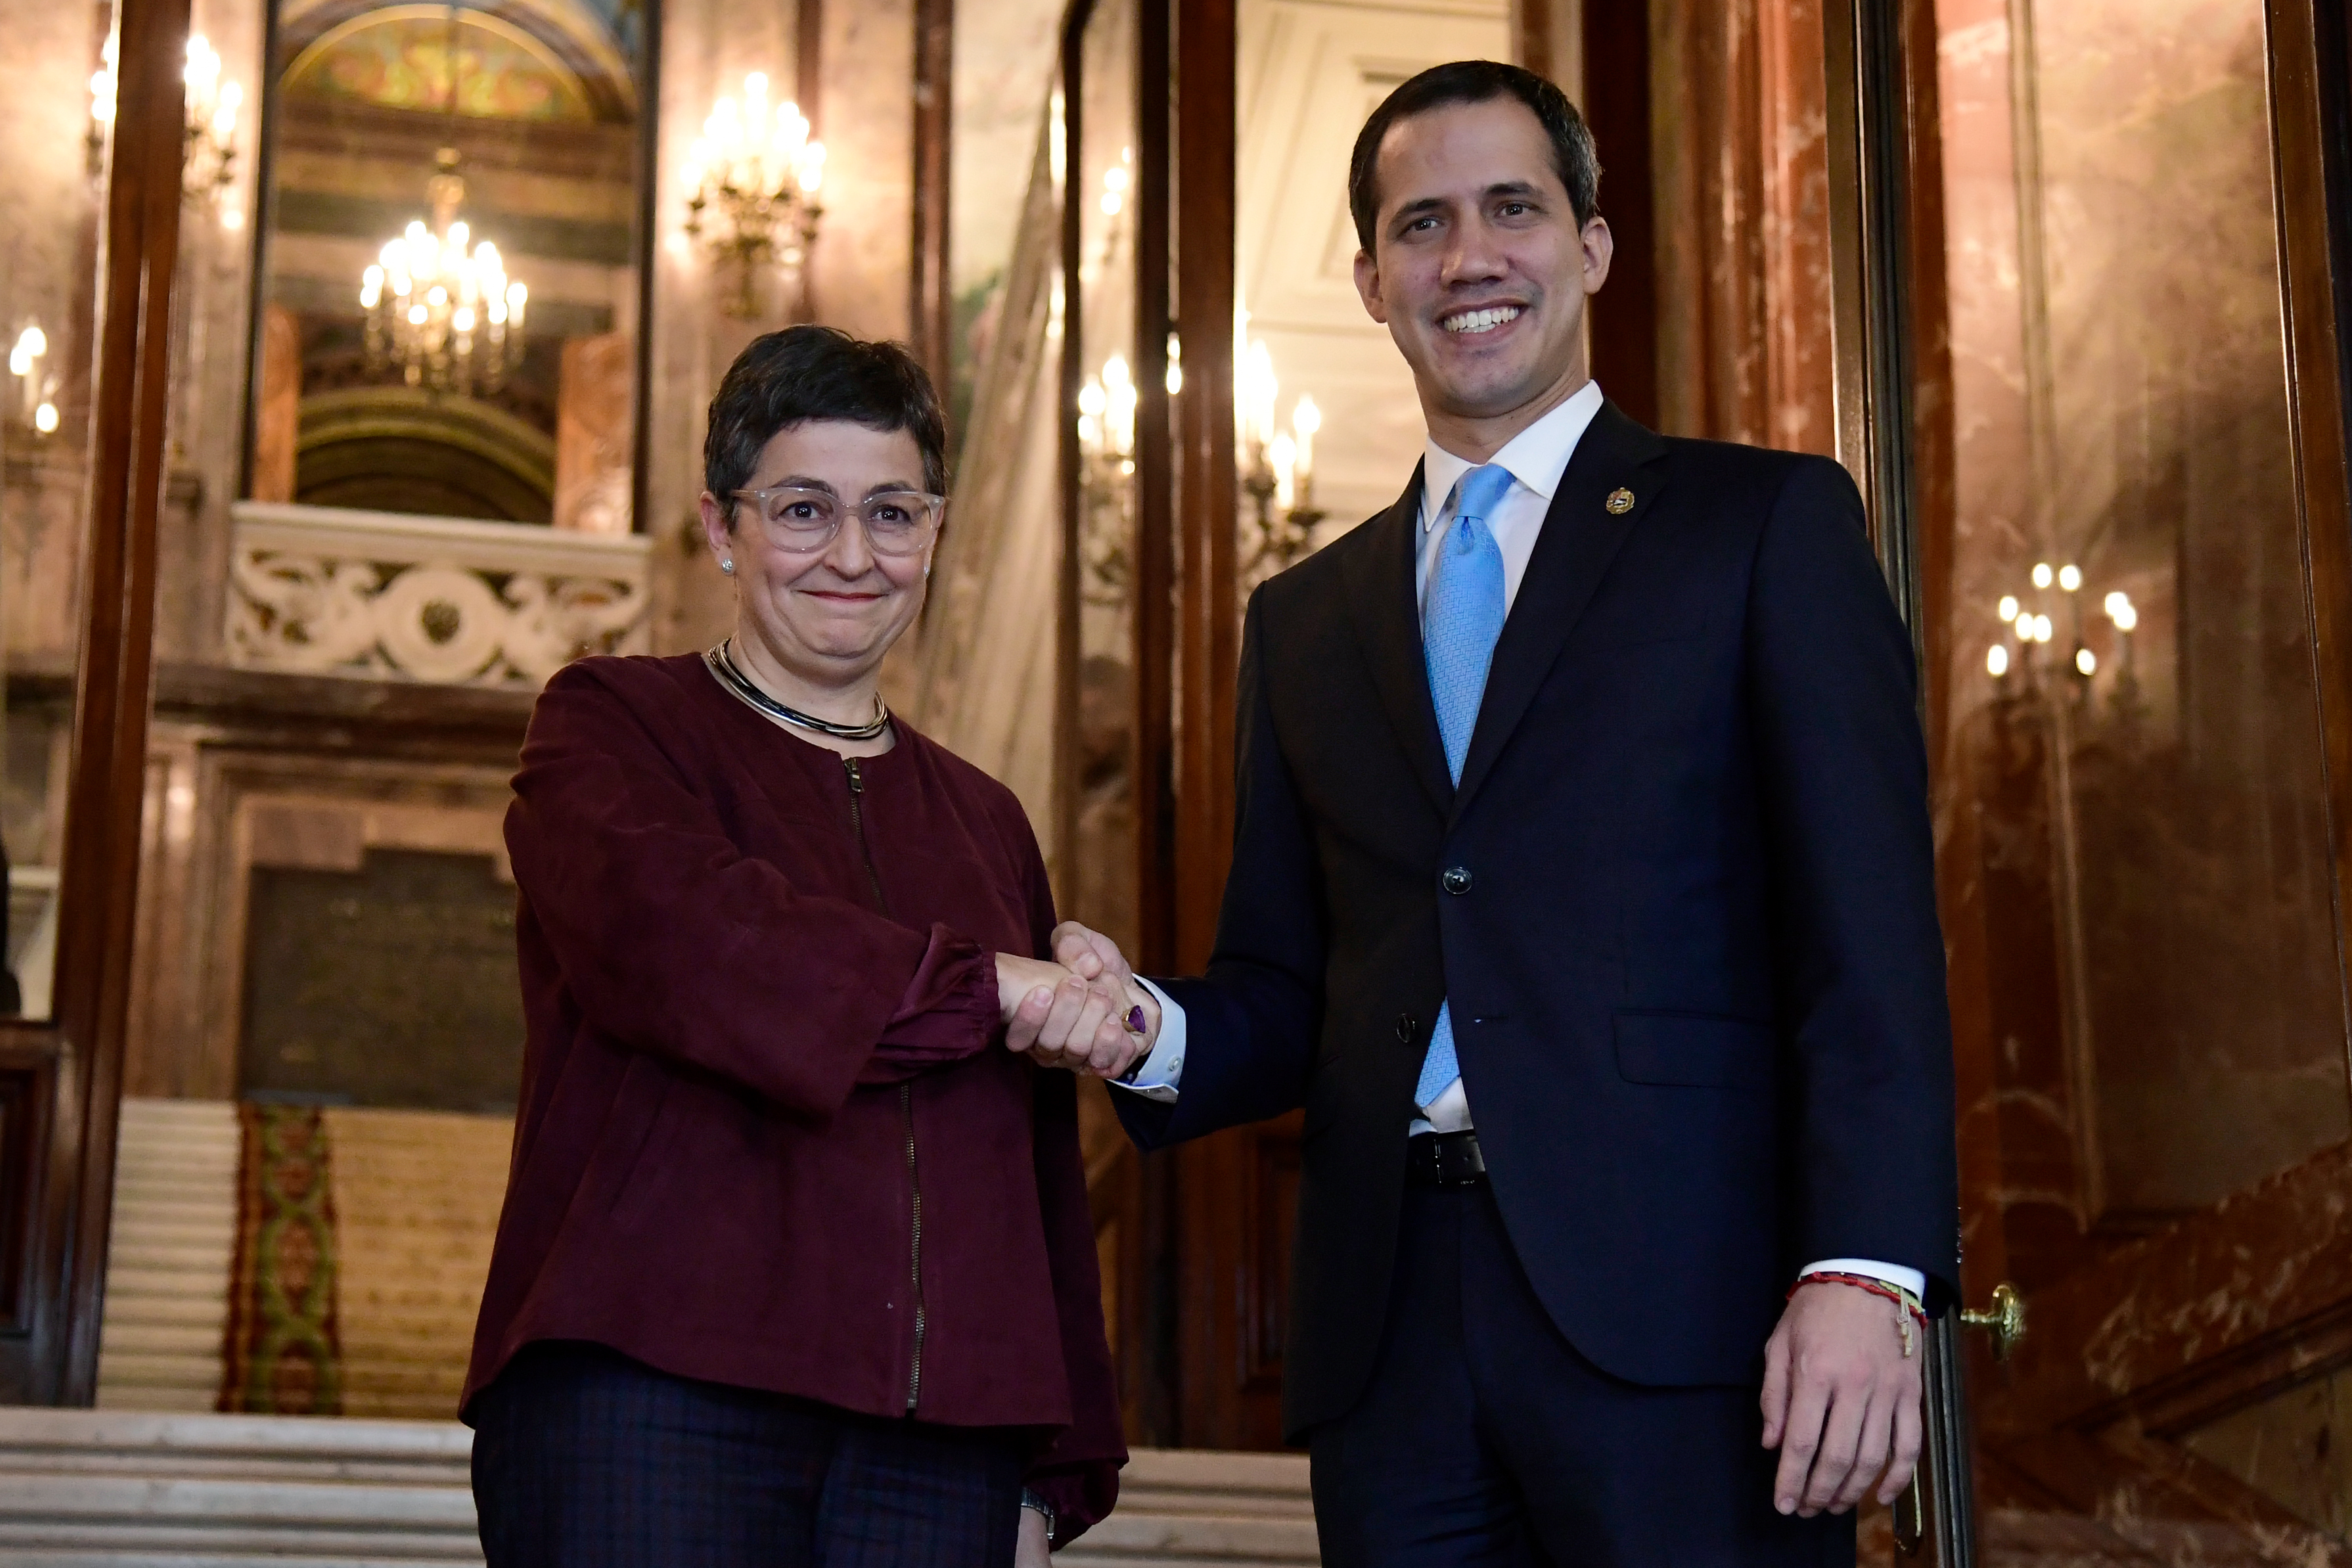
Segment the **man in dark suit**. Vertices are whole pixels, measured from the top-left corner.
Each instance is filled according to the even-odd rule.
[[[1921,1441],[1918,1301],[1955,1279],[1956,1184],[1948,1034],[1912,651],[1870,550],[1853,483],[1828,459],[1655,436],[1606,403],[1587,374],[1586,308],[1611,263],[1590,133],[1558,89],[1518,68],[1465,61],[1408,80],[1368,121],[1350,170],[1360,291],[1412,368],[1429,433],[1423,461],[1396,505],[1256,592],[1249,605],[1237,692],[1237,836],[1214,955],[1203,978],[1162,980],[1154,1047],[1120,1101],[1129,1132],[1148,1149],[1305,1107],[1285,1426],[1309,1447],[1326,1563],[1353,1565],[1851,1563],[1854,1504],[1900,1492]],[[1094,932],[1065,927],[1056,953],[1085,972],[1124,962]],[[1056,1003],[1034,1047],[1050,1056],[1069,1005]]]

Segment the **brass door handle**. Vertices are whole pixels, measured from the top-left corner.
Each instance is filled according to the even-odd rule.
[[[1995,1359],[2005,1362],[2026,1333],[2026,1309],[2021,1294],[2010,1283],[2004,1280],[1993,1289],[1989,1308],[1982,1310],[1963,1310],[1959,1315],[1964,1325],[1987,1330],[1990,1334]]]

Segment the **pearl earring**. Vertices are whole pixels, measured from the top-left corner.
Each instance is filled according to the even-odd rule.
[[[720,566],[723,574],[731,575],[736,572],[735,564],[730,558],[721,562]]]

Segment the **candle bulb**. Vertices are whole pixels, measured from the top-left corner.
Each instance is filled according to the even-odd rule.
[[[1276,435],[1268,446],[1268,458],[1276,483],[1275,505],[1286,513],[1295,506],[1298,474],[1300,448],[1289,435]]]
[[[1252,468],[1265,458],[1267,445],[1275,434],[1275,406],[1279,388],[1269,350],[1263,341],[1251,341],[1243,358],[1235,405]]]
[[[1321,425],[1319,409],[1311,397],[1302,395],[1295,407],[1292,424],[1295,434],[1296,459],[1296,489],[1298,497],[1297,505],[1303,508],[1311,507],[1313,464],[1313,440]]]

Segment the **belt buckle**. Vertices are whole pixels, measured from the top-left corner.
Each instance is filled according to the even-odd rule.
[[[1443,1190],[1457,1190],[1480,1186],[1486,1176],[1483,1155],[1474,1132],[1467,1130],[1454,1133],[1430,1133],[1427,1165],[1430,1184]]]

